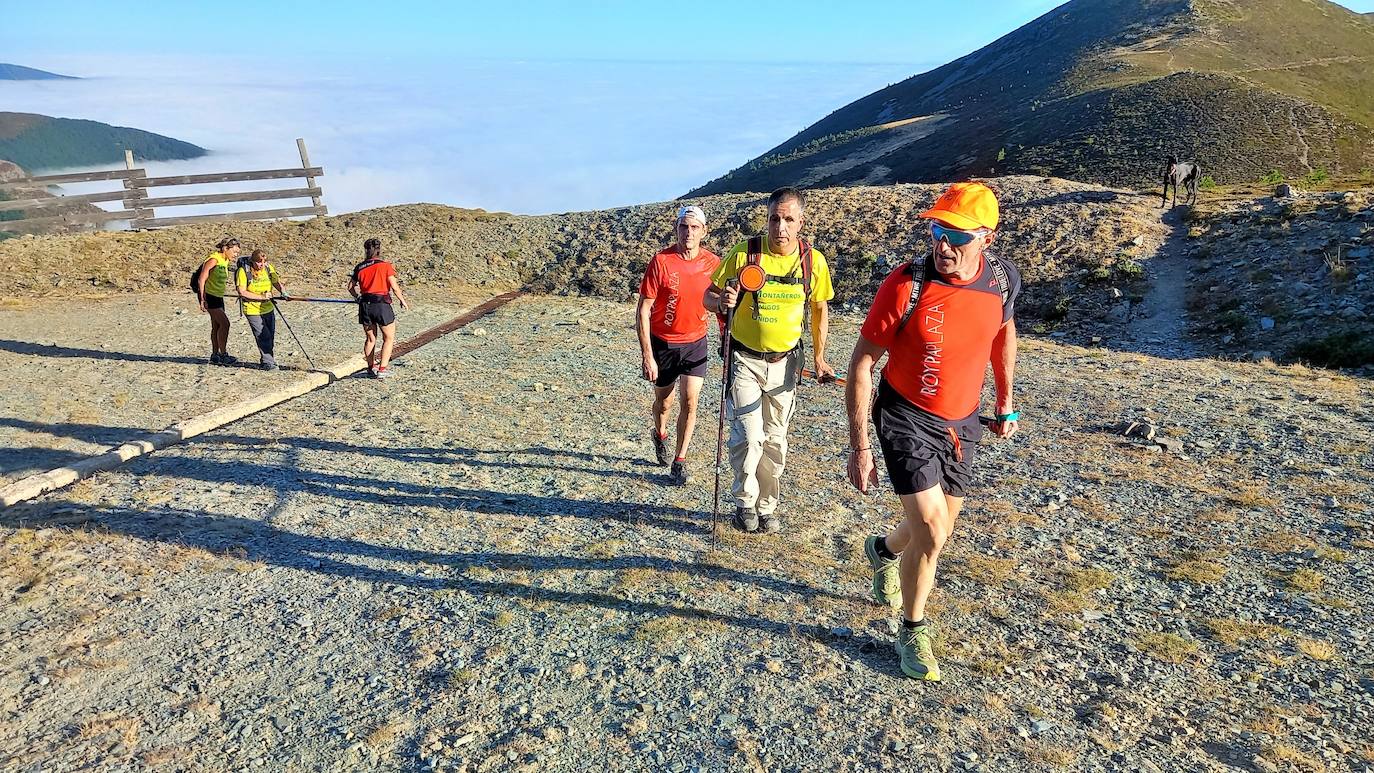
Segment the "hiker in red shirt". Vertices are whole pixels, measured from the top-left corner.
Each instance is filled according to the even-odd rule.
[[[870,536],[863,546],[873,573],[873,596],[879,602],[901,607],[903,617],[896,644],[903,673],[913,678],[939,682],[941,672],[931,647],[932,631],[923,614],[934,584],[937,559],[951,532],[970,483],[976,446],[982,435],[978,412],[987,365],[993,366],[997,418],[989,426],[995,435],[1009,439],[1017,430],[1018,413],[1013,410],[1012,393],[1017,341],[1012,309],[1021,284],[1019,273],[1012,264],[987,254],[999,223],[999,208],[994,192],[981,183],[956,183],[920,216],[928,219],[933,252],[893,271],[879,287],[851,359],[846,397],[850,432],[849,481],[865,494],[878,479],[867,425],[874,369],[885,353],[888,357],[871,411],[887,471],[904,510],[904,520],[885,536]]]
[[[409,309],[397,279],[394,266],[382,257],[380,239],[370,238],[364,242],[365,260],[356,265],[352,272],[348,291],[358,302],[358,319],[365,332],[364,354],[369,372],[373,377],[384,379],[390,376],[389,366],[395,335],[395,314],[392,308],[392,293],[396,296],[402,309]],[[378,332],[383,340],[380,352],[375,349]]]
[[[708,366],[709,352],[707,341],[708,317],[702,299],[721,258],[700,245],[706,229],[706,215],[699,206],[683,206],[677,214],[675,245],[656,254],[649,262],[640,286],[636,328],[642,356],[642,377],[654,384],[652,440],[658,465],[669,464],[667,437],[669,401],[677,385],[681,385],[677,422],[676,452],[671,465],[671,479],[681,486],[689,481],[686,456],[695,424],[699,393]]]

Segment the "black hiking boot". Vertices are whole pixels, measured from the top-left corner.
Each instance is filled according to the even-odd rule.
[[[669,452],[666,441],[667,437],[660,437],[656,431],[652,431],[651,434],[654,446],[656,461],[659,466],[668,466],[670,461]]]
[[[684,460],[676,460],[672,462],[670,473],[670,478],[673,483],[680,486],[686,485],[691,479]]]
[[[753,533],[758,531],[759,527],[759,516],[753,508],[737,507],[734,516],[734,525],[739,529],[748,533]]]

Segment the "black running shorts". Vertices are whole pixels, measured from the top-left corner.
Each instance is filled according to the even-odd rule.
[[[359,324],[369,326],[386,326],[395,322],[395,314],[391,304],[384,302],[360,302],[358,306],[358,318]]]
[[[205,298],[205,303],[207,310],[214,309],[225,309],[225,297],[206,294]]]
[[[964,497],[971,485],[976,446],[982,435],[982,427],[976,413],[964,420],[951,422],[916,407],[885,382],[881,381],[872,414],[886,467],[896,493],[900,495],[914,494],[937,485],[949,496]]]
[[[708,368],[709,353],[706,335],[694,342],[679,344],[669,343],[651,335],[651,349],[658,367],[658,377],[654,385],[661,388],[671,386],[682,376],[705,377]]]

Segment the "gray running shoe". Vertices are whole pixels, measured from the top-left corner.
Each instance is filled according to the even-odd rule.
[[[734,525],[741,530],[745,532],[752,533],[758,531],[759,527],[759,516],[753,508],[737,507],[734,516]]]
[[[775,513],[770,513],[762,517],[762,529],[765,533],[776,534],[782,530],[782,525],[779,516]]]
[[[670,460],[669,453],[665,437],[660,437],[656,431],[651,431],[651,435],[654,447],[656,461],[659,466],[668,466]]]
[[[902,599],[899,572],[900,556],[889,559],[880,557],[876,549],[876,543],[882,537],[876,536],[869,536],[864,543],[864,551],[873,573],[872,590],[873,598],[879,603],[888,605],[895,609],[900,607]]]
[[[226,365],[237,365],[241,362],[239,359],[225,352],[220,355],[221,359],[221,364]]]
[[[392,374],[390,368],[384,367],[385,368],[380,368],[375,372],[375,377],[379,379],[386,379],[390,378]]]

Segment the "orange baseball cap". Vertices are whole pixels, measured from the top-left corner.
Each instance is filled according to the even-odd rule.
[[[996,229],[999,222],[1000,211],[996,197],[992,190],[982,183],[974,182],[953,183],[937,200],[931,208],[922,213],[919,217],[935,219],[959,230]]]

